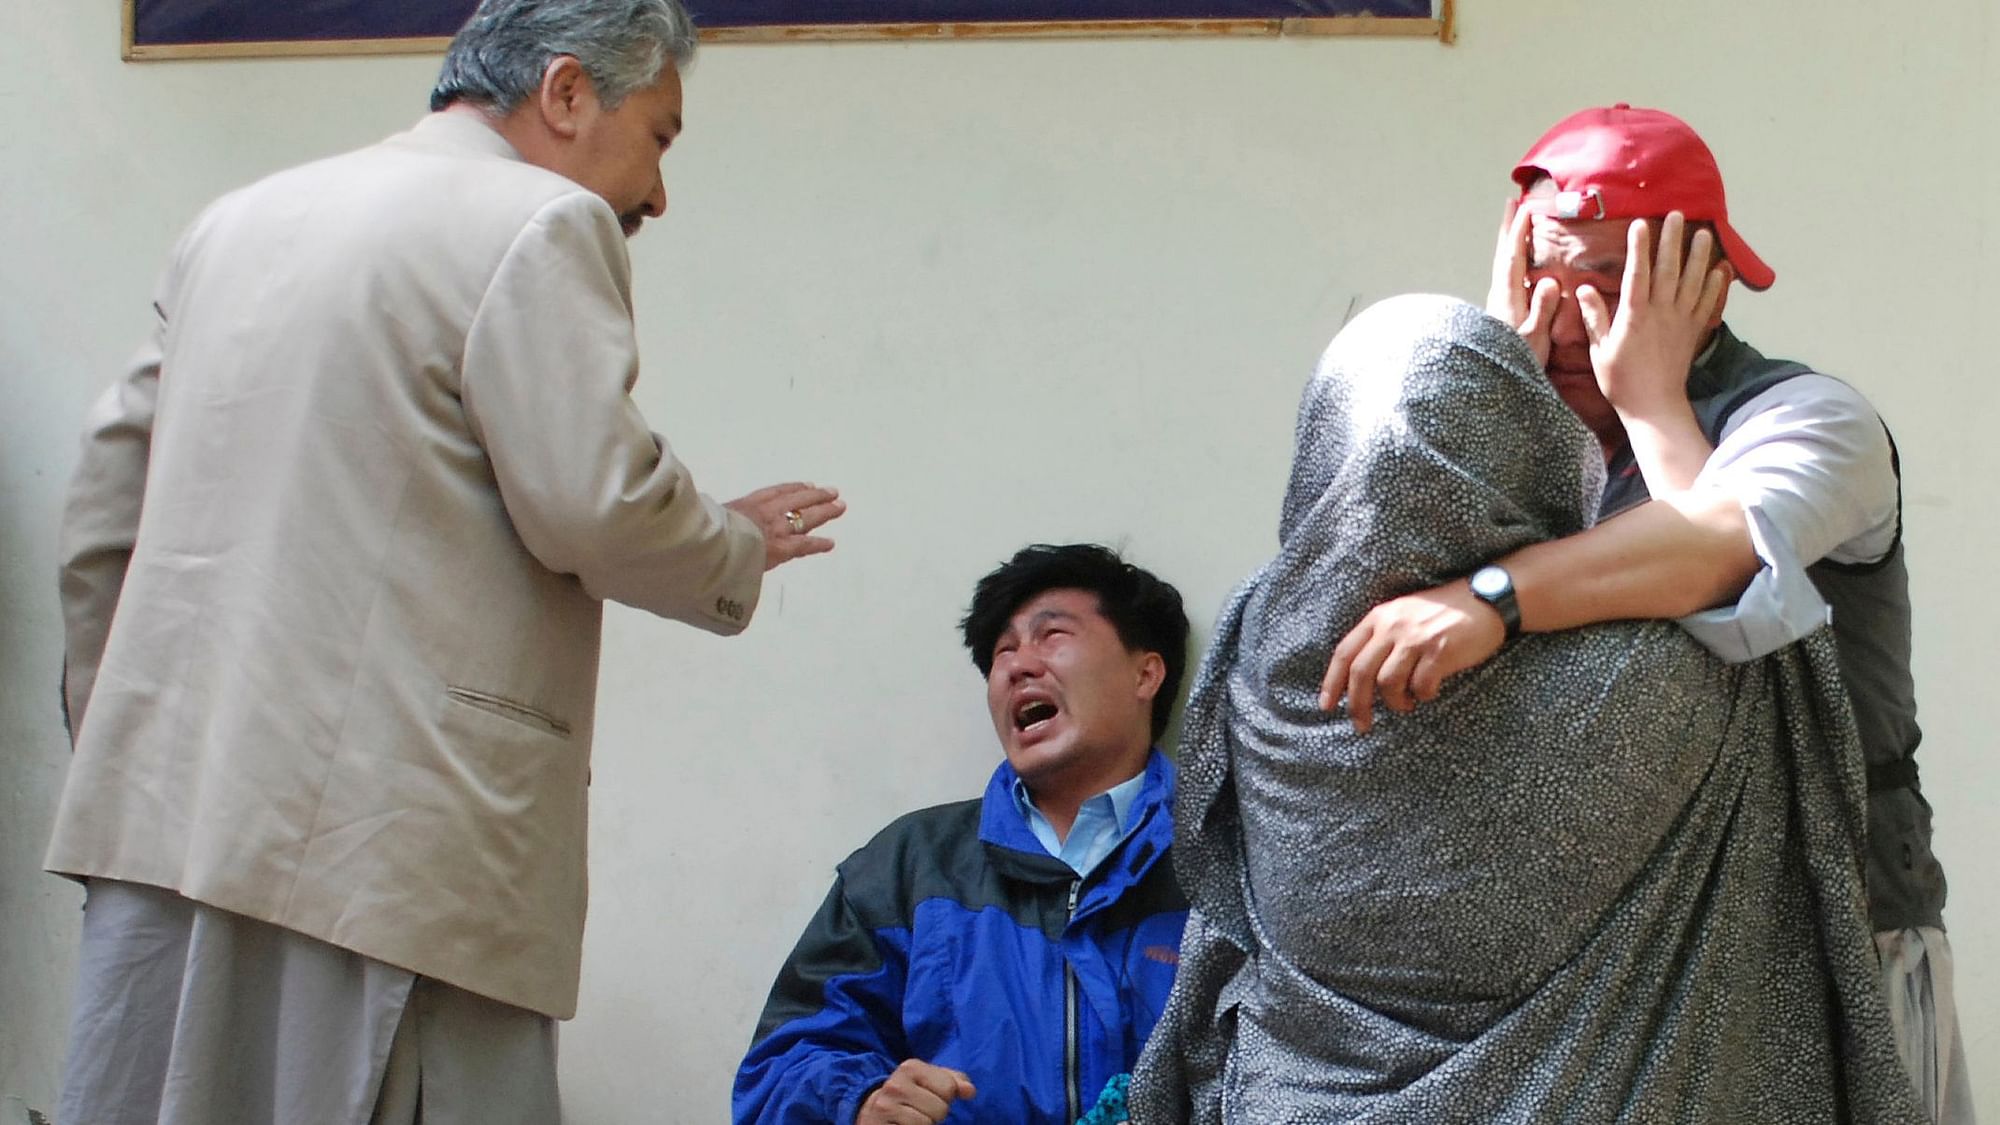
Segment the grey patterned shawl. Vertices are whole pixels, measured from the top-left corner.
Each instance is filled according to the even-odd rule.
[[[1270,1125],[1310,1122],[1916,1122],[1922,1119],[1894,1051],[1875,972],[1858,867],[1865,795],[1860,751],[1826,630],[1767,660],[1728,667],[1665,622],[1619,623],[1520,639],[1408,716],[1382,712],[1369,735],[1317,709],[1315,694],[1334,640],[1378,602],[1455,578],[1517,547],[1587,528],[1603,481],[1601,453],[1549,386],[1518,335],[1468,304],[1439,297],[1398,297],[1366,310],[1332,343],[1304,395],[1277,554],[1226,605],[1185,709],[1176,863],[1194,905],[1169,1006],[1134,1073],[1132,1120]]]

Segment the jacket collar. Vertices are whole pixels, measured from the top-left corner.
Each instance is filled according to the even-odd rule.
[[[1005,760],[995,769],[982,798],[980,837],[997,868],[1008,877],[1036,883],[1067,882],[1077,877],[1065,863],[1045,851],[1015,804],[1013,794],[1018,775]],[[1164,853],[1172,841],[1171,809],[1176,775],[1175,767],[1156,747],[1149,752],[1143,782],[1130,813],[1133,829],[1096,873],[1098,882],[1135,883]]]
[[[482,155],[523,162],[524,158],[504,137],[478,114],[448,110],[429,113],[408,130],[389,139],[388,143],[423,149],[473,155]]]

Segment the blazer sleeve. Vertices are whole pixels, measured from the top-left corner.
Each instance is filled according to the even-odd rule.
[[[469,328],[462,364],[460,396],[474,435],[487,453],[506,512],[528,551],[551,570],[576,576],[594,597],[617,601],[724,635],[746,627],[760,594],[764,557],[763,536],[751,521],[699,492],[688,470],[644,420],[629,393],[639,374],[626,253],[616,218],[602,200],[581,190],[550,201],[520,231],[496,270]]]
[[[851,1125],[868,1095],[884,1082],[909,1052],[901,1021],[908,966],[908,929],[871,931],[860,919],[847,898],[845,878],[839,878],[781,970],[759,1021],[756,1037],[738,1071],[732,1094],[732,1121],[738,1125]]]
[[[80,730],[135,544],[146,483],[166,321],[162,306],[155,302],[153,331],[130,362],[125,375],[99,398],[88,415],[80,458],[68,489],[59,532],[59,596],[65,628],[62,704],[72,737]]]

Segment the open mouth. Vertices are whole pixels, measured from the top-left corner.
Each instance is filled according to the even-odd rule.
[[[1025,732],[1054,718],[1058,712],[1057,706],[1047,700],[1029,700],[1018,705],[1014,711],[1013,718],[1016,730]]]

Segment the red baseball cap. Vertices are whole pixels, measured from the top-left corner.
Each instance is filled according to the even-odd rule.
[[[1512,172],[1525,197],[1529,185],[1546,174],[1558,191],[1553,200],[1535,201],[1536,210],[1564,219],[1654,219],[1678,210],[1690,221],[1712,222],[1724,252],[1739,279],[1755,291],[1769,288],[1776,273],[1749,247],[1728,220],[1723,181],[1712,152],[1690,126],[1667,112],[1619,103],[1608,108],[1585,109],[1562,120],[1537,140]]]

